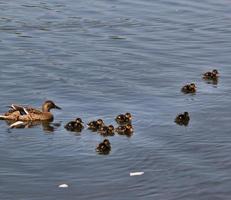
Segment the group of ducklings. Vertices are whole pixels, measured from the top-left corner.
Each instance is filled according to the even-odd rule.
[[[98,119],[93,121],[90,121],[87,125],[89,130],[94,131],[92,132],[97,132],[101,135],[105,137],[108,136],[114,136],[116,132],[120,135],[132,136],[133,132],[133,127],[131,123],[132,121],[132,117],[131,113],[126,113],[124,114],[119,114],[114,120],[118,123],[118,127],[116,128],[115,129],[113,125],[106,125],[102,119]],[[64,126],[66,130],[76,132],[81,132],[84,128],[84,124],[81,118],[77,118],[73,121],[68,122],[65,126]],[[104,141],[97,146],[96,149],[97,152],[103,154],[108,154],[112,148],[108,139],[104,139]]]
[[[215,70],[209,71],[203,74],[203,79],[207,81],[212,81],[213,83],[217,83],[219,75],[218,70],[214,69]],[[188,125],[190,119],[189,114],[188,112],[183,112],[185,113],[178,114],[175,119],[175,123],[186,126]],[[186,85],[181,88],[181,91],[186,94],[191,93],[193,93],[192,94],[196,92],[196,87],[195,83],[191,83]]]

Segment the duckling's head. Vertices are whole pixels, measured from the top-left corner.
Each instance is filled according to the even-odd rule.
[[[49,100],[48,100],[44,102],[42,106],[42,111],[44,112],[48,112],[52,109],[62,109],[56,105],[55,104],[53,101]]]
[[[98,125],[103,125],[104,123],[102,119],[98,119],[97,122]]]
[[[192,83],[191,82],[190,87],[195,88],[196,88],[196,87],[195,83]]]
[[[131,113],[125,113],[126,118],[129,118],[127,119],[132,120],[132,116]]]
[[[216,75],[219,74],[218,70],[215,69],[211,72]]]
[[[184,112],[184,116],[187,116],[185,117],[189,116],[189,113],[188,112]]]
[[[103,143],[107,146],[110,146],[110,141],[108,139],[104,139]]]
[[[76,118],[75,122],[76,121],[78,123],[83,123],[82,119],[80,118]]]
[[[132,125],[131,124],[127,124],[126,127],[126,129],[133,129]]]
[[[109,125],[108,128],[110,130],[114,130],[114,126],[113,125]]]

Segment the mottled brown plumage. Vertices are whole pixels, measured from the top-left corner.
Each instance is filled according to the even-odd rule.
[[[188,112],[183,112],[185,113],[180,114],[179,113],[175,119],[175,123],[180,124],[178,125],[183,125],[187,126],[189,122],[190,119],[189,114]]]
[[[181,91],[184,93],[195,93],[196,91],[196,85],[193,83],[189,84],[188,84],[182,87]]]
[[[211,71],[209,71],[203,74],[203,79],[210,80],[217,80],[218,76],[219,78],[218,73],[219,75],[218,70],[215,69],[210,72]]]
[[[122,124],[131,123],[132,119],[132,117],[131,113],[124,113],[126,114],[121,114],[116,117],[115,120],[118,124]]]
[[[56,106],[54,102],[49,100],[47,101],[45,101],[42,106],[42,110],[33,108],[34,107],[16,105],[12,104],[10,107],[10,110],[3,115],[0,115],[0,119],[4,120],[23,121],[52,121],[53,119],[53,114],[49,111],[52,109],[61,109],[60,107]]]

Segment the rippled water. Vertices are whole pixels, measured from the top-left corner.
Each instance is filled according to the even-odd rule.
[[[9,130],[7,123],[0,121],[0,197],[5,200],[20,199],[26,200],[77,199],[162,199],[166,200],[193,199],[230,199],[231,171],[231,135],[230,130],[231,111],[230,107],[231,89],[230,68],[231,36],[231,1],[227,0],[194,1],[146,0],[107,1],[105,0],[73,1],[53,0],[35,1],[24,0],[20,1],[0,1],[0,76],[1,80],[0,93],[0,113],[7,111],[7,105],[14,103],[27,104],[40,107],[44,100],[51,99],[63,110],[54,112],[55,119],[49,130],[40,126],[30,128]],[[117,135],[109,138],[112,145],[112,150],[109,155],[98,155],[95,151],[96,145],[103,140],[102,136],[84,129],[81,134],[74,134],[66,131],[63,127],[70,120],[80,116],[86,122],[102,117],[106,122],[115,124],[114,119],[115,115],[128,111],[133,114],[134,135],[130,138]],[[200,78],[202,73],[217,67],[221,75],[217,85],[207,83]],[[188,111],[192,117],[188,127],[177,126],[173,121],[177,113]],[[198,89],[197,95],[183,95],[179,89],[187,82],[196,82]],[[144,171],[142,176],[129,177],[129,172]],[[68,189],[57,188],[62,183],[70,184]]]

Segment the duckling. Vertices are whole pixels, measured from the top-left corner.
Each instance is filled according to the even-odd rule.
[[[108,154],[109,153],[111,149],[111,145],[108,139],[104,139],[104,141],[102,143],[98,144],[97,148],[96,146],[96,151],[101,154]]]
[[[181,91],[184,93],[195,93],[196,91],[196,85],[193,83],[189,84],[188,84],[182,87]]]
[[[72,131],[81,132],[81,131],[84,127],[83,122],[81,118],[76,118],[75,121],[71,121],[67,123],[64,127],[69,131]]]
[[[99,120],[89,122],[87,125],[88,125],[88,129],[93,130],[91,131],[96,131],[100,129],[98,128],[102,128],[100,127],[104,126],[104,121],[101,119],[97,119]]]
[[[210,72],[211,71],[209,71],[203,74],[203,78],[209,80],[216,80],[219,76],[218,77],[218,73],[219,75],[218,70],[215,69]]]
[[[131,123],[132,117],[131,113],[126,112],[128,113],[118,115],[115,119],[115,121],[119,124]]]
[[[134,131],[132,125],[130,124],[125,124],[127,125],[122,125],[116,128],[116,132],[120,135],[124,135],[131,136],[132,135]]]
[[[112,125],[108,125],[110,126],[103,126],[99,128],[98,132],[103,136],[114,136],[115,132],[114,134],[114,126]]]
[[[189,114],[188,112],[184,112],[183,114],[178,114],[176,118],[175,119],[175,123],[180,124],[178,125],[183,125],[187,126],[189,122],[190,119]]]

